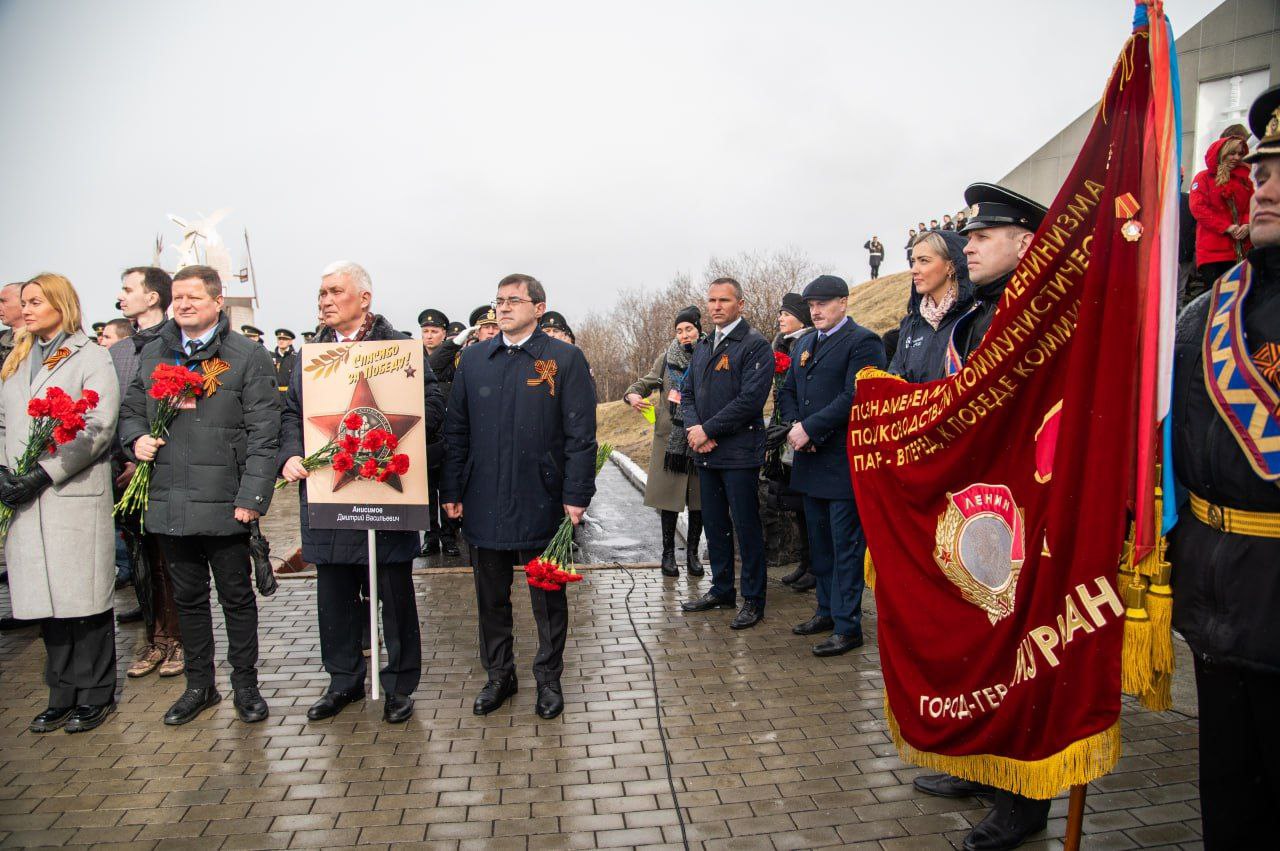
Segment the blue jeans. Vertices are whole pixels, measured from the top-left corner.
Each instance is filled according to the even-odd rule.
[[[763,609],[765,599],[766,575],[763,529],[760,518],[757,486],[759,468],[735,469],[711,469],[699,467],[704,534],[707,544],[712,574],[711,592],[722,599],[735,601],[734,536],[735,530],[742,556],[741,585],[744,599],[755,602]]]
[[[133,576],[132,564],[128,547],[120,532],[120,526],[115,526],[115,560],[117,581],[130,581]]]
[[[833,618],[835,634],[861,637],[861,604],[864,586],[863,562],[866,549],[865,540],[854,500],[831,500],[804,496],[804,502],[810,548],[811,570],[816,580],[817,615]]]

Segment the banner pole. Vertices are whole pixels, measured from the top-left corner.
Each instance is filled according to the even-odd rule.
[[[1064,851],[1079,851],[1082,835],[1084,809],[1087,792],[1087,785],[1082,784],[1071,786],[1068,809],[1066,830],[1064,838]]]
[[[381,699],[380,690],[380,627],[378,605],[378,585],[376,543],[376,533],[374,529],[367,529],[368,553],[369,602],[370,630],[370,646],[371,696],[374,701]]]

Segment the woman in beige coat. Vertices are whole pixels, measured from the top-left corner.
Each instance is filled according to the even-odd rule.
[[[686,555],[689,573],[698,577],[704,573],[698,555],[702,524],[698,476],[690,458],[684,428],[678,417],[681,385],[691,359],[694,345],[701,336],[700,315],[698,308],[691,306],[682,310],[675,319],[675,339],[655,361],[649,373],[631,385],[624,395],[624,400],[639,412],[654,406],[647,398],[655,390],[661,391],[656,410],[654,434],[644,498],[645,505],[660,510],[663,547],[661,570],[666,576],[678,576],[675,560],[675,533],[679,513],[687,507],[689,515]]]
[[[119,384],[108,353],[83,334],[79,298],[68,279],[47,272],[24,284],[21,295],[25,327],[0,370],[0,438],[4,466],[0,468],[0,501],[15,510],[5,546],[13,615],[21,619],[40,619],[47,655],[48,708],[31,721],[30,730],[43,733],[64,727],[68,733],[97,728],[115,708],[116,666],[112,603],[115,578],[110,457],[119,408]],[[30,473],[19,476],[11,471],[25,450],[31,433],[28,403],[52,387],[58,387],[77,400],[87,388],[99,394],[98,406],[85,414],[86,426],[73,440],[58,446],[55,454],[44,456]]]

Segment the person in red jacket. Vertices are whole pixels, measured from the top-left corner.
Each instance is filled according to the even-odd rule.
[[[1204,291],[1219,277],[1238,262],[1249,248],[1249,206],[1254,190],[1249,168],[1241,162],[1248,151],[1247,143],[1236,137],[1224,137],[1211,144],[1205,156],[1206,169],[1195,175],[1189,194],[1189,204],[1196,223],[1196,264],[1198,281],[1189,283],[1188,288],[1196,287],[1196,293],[1188,292],[1187,300]]]

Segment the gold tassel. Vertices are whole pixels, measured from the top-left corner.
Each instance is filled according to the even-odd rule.
[[[1121,596],[1125,606],[1125,619],[1122,648],[1121,686],[1123,691],[1138,695],[1145,693],[1151,686],[1152,673],[1151,656],[1152,639],[1150,618],[1144,606],[1147,580],[1137,573],[1122,571],[1118,574],[1121,581]]]
[[[876,583],[876,572],[869,547],[865,552],[864,561],[864,582],[866,587],[874,592]]]
[[[1043,759],[1027,761],[987,754],[952,756],[917,750],[904,740],[886,697],[885,713],[890,735],[904,761],[1003,789],[1032,798],[1051,799],[1068,786],[1085,784],[1109,773],[1121,756],[1121,744],[1119,720],[1100,732],[1072,743],[1061,751]]]
[[[1171,622],[1172,618],[1172,590],[1169,583],[1171,568],[1168,562],[1163,562],[1160,568],[1153,576],[1147,589],[1147,608],[1151,619],[1152,635],[1152,666],[1155,671],[1162,674],[1172,674],[1175,667]],[[1159,545],[1159,551],[1164,549],[1163,538]]]

